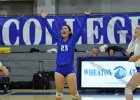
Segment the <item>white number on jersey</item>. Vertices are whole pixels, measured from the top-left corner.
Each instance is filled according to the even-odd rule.
[[[61,51],[68,51],[68,45],[61,45]]]

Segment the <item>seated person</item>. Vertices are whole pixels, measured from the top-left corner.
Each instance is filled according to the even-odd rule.
[[[106,52],[108,52],[108,56],[112,56],[110,57],[115,56],[115,50],[114,49],[110,49]]]
[[[94,47],[90,52],[88,55],[90,57],[97,57],[100,51],[98,47]]]
[[[109,57],[110,56],[109,51],[110,53],[111,51],[113,56],[113,52],[114,50],[114,54],[115,56],[115,52],[120,52],[121,54],[121,55],[129,57],[133,55],[133,52],[130,52],[126,49],[122,47],[118,46],[109,46],[105,44],[106,45],[103,45],[99,47],[101,52],[108,52]]]

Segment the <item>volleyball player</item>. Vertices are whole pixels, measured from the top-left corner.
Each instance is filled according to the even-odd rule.
[[[130,63],[131,62],[134,62],[135,66],[137,70],[137,71],[132,77],[129,81],[126,86],[125,91],[126,100],[133,100],[133,93],[132,93],[135,88],[139,85],[140,85],[140,25],[137,25],[136,29],[135,30],[135,34],[134,34],[132,39],[129,45],[128,44],[128,49],[126,49],[130,52],[134,52],[134,55],[129,58]]]
[[[56,93],[56,100],[62,100],[63,98],[64,83],[64,79],[66,79],[69,89],[70,93],[72,96],[72,100],[78,100],[79,96],[77,89],[76,80],[76,75],[74,69],[74,50],[77,42],[82,33],[84,26],[85,28],[87,18],[91,12],[92,11],[85,11],[85,15],[81,26],[76,33],[72,34],[71,29],[69,25],[66,25],[62,26],[61,33],[61,35],[60,35],[53,30],[50,26],[48,22],[45,18],[46,18],[47,14],[46,12],[42,10],[41,12],[41,16],[44,18],[43,21],[45,25],[50,33],[53,39],[55,39],[57,43],[58,52],[57,53],[56,66],[55,75]]]

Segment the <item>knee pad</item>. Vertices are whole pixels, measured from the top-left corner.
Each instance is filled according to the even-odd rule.
[[[132,89],[128,87],[126,87],[125,90],[125,95],[127,95],[132,94]]]
[[[63,98],[63,93],[60,93],[56,92],[56,98]]]
[[[73,96],[72,94],[72,99],[78,99],[79,97],[79,93],[77,91],[77,94]]]

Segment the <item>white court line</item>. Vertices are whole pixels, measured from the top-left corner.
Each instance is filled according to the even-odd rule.
[[[114,95],[92,95],[94,96],[89,95],[91,96],[81,96],[81,100],[125,100],[125,95],[116,95],[118,96]],[[140,95],[134,95],[134,100],[140,100]]]

